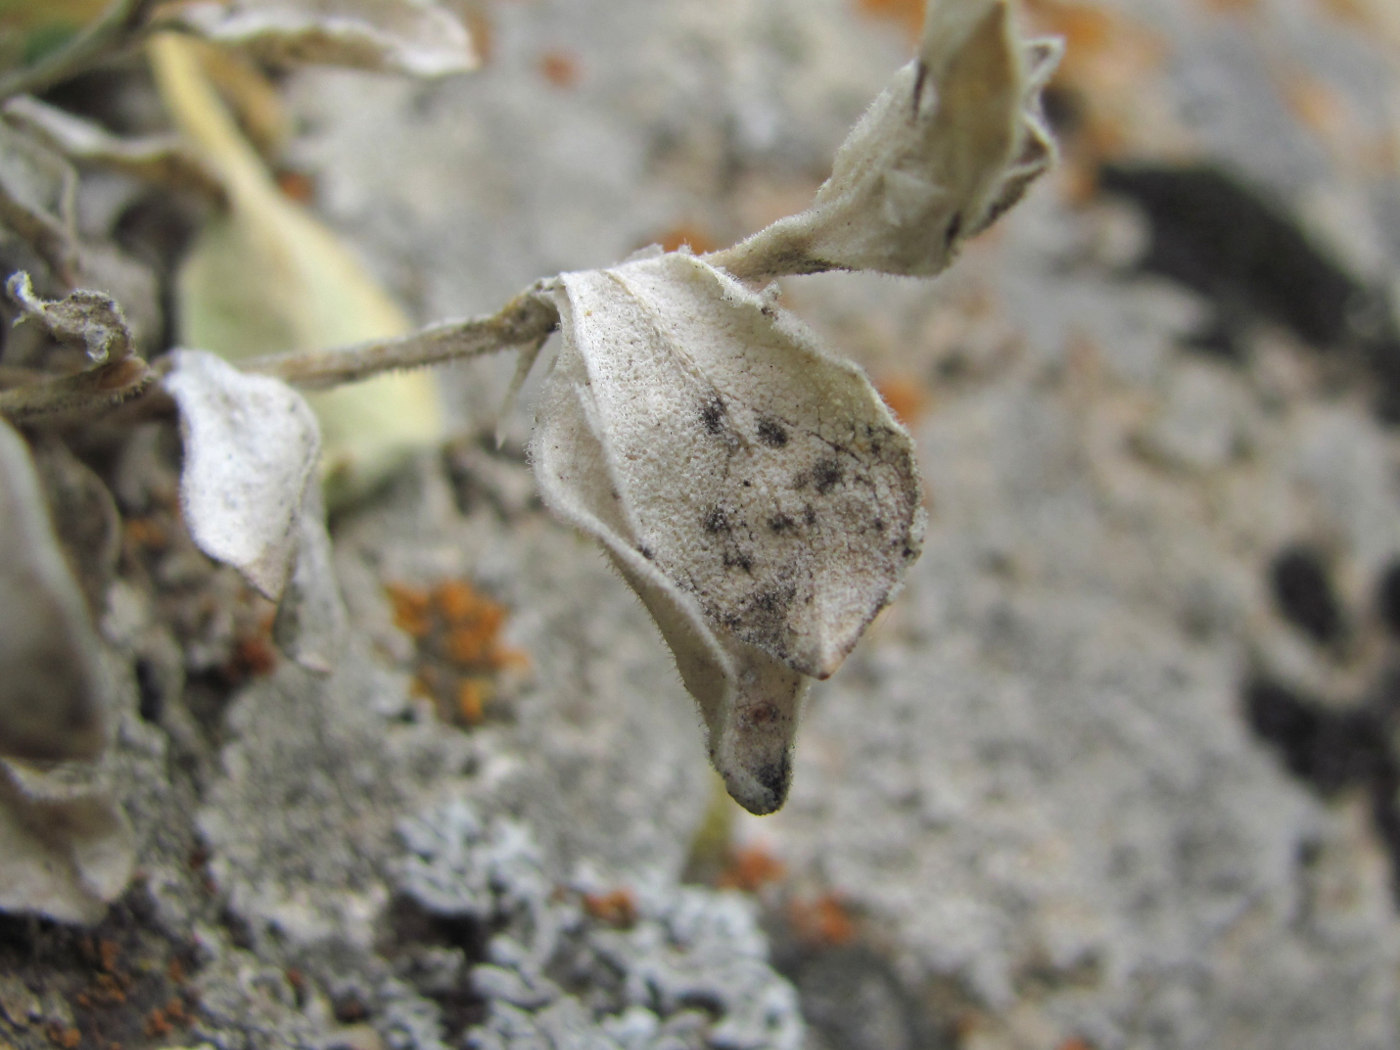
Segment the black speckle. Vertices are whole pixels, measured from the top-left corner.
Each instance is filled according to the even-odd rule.
[[[743,552],[727,553],[723,555],[722,561],[723,567],[727,569],[737,568],[747,573],[751,573],[753,566],[753,561],[751,556]]]
[[[1270,567],[1270,576],[1275,599],[1282,615],[1316,642],[1326,643],[1338,640],[1343,632],[1342,613],[1330,580],[1327,563],[1319,551],[1304,545],[1295,545],[1282,550],[1274,559]]]
[[[950,222],[946,231],[944,245],[945,251],[950,250],[956,243],[961,233],[962,229],[963,219],[962,214],[959,212],[954,214]]]
[[[773,812],[780,808],[786,799],[791,779],[791,765],[788,757],[785,753],[780,760],[762,765],[753,771],[753,775],[768,796],[765,807],[761,810],[753,810],[758,815]]]
[[[1392,563],[1382,574],[1377,589],[1377,598],[1378,610],[1382,621],[1393,635],[1400,636],[1400,561]]]
[[[741,484],[745,488],[750,488],[752,485],[751,481],[747,480],[743,480]]]
[[[767,525],[772,532],[777,533],[782,533],[794,527],[796,523],[789,515],[780,513],[768,519]]]
[[[721,506],[715,505],[708,510],[702,520],[702,527],[704,531],[711,534],[726,533],[731,532],[731,526],[726,512]]]
[[[747,630],[746,641],[773,647],[774,655],[780,655],[785,643],[788,616],[797,597],[797,588],[792,583],[775,587],[756,588],[745,601],[743,609],[743,619]]]
[[[928,74],[928,66],[921,60],[917,62],[916,76],[912,98],[912,114],[914,118],[918,118],[921,105],[921,98]]]
[[[723,400],[717,396],[706,401],[700,408],[700,418],[703,426],[707,433],[714,435],[719,434],[724,427],[724,420],[727,414],[727,408]]]
[[[649,547],[644,544],[638,546],[639,553],[647,560],[654,560],[654,552]]]
[[[877,518],[872,521],[872,528],[877,532],[883,532],[886,526],[886,524],[883,519]]]
[[[767,417],[759,419],[757,426],[757,434],[761,442],[773,448],[779,448],[785,446],[789,441],[787,431],[776,421]]]
[[[836,459],[828,458],[817,462],[813,469],[813,478],[818,494],[825,495],[841,482],[843,476],[840,464]]]
[[[806,504],[803,513],[804,523],[809,527],[814,526],[817,522],[817,515],[814,508],[810,504]]]

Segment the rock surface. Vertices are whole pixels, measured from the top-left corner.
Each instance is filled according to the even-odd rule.
[[[351,636],[328,678],[258,648],[269,605],[180,540],[171,503],[174,451],[153,429],[128,450],[117,501],[171,530],[112,586],[102,626],[120,724],[111,780],[133,828],[141,877],[93,929],[0,916],[0,1046],[161,1046],[745,1048],[1388,1048],[1400,1041],[1400,734],[1400,445],[1394,428],[1400,403],[1400,31],[1386,1],[1035,0],[1029,15],[1069,43],[1055,98],[1065,165],[936,284],[834,275],[790,280],[784,297],[832,345],[858,358],[916,435],[930,518],[924,553],[899,597],[837,677],[813,690],[799,738],[791,802],[773,818],[733,820],[727,881],[756,895],[681,883],[714,863],[713,792],[698,725],[654,627],[600,554],[543,515],[521,457],[532,387],[505,425],[506,450],[467,436],[332,521],[336,563]],[[871,0],[614,0],[606,4],[469,4],[493,29],[483,70],[429,86],[352,74],[304,75],[290,85],[301,128],[290,159],[318,177],[318,207],[424,320],[486,312],[542,274],[610,264],[656,239],[720,246],[807,202],[846,129],[908,51],[900,3]],[[490,680],[453,678],[444,709],[421,686],[453,669],[431,646],[463,630],[449,580],[508,610]],[[490,429],[513,360],[453,370],[451,407],[464,434]]]

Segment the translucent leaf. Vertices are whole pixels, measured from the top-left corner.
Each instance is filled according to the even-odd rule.
[[[121,809],[110,799],[110,792],[93,785],[66,783],[61,776],[24,770],[0,761],[0,911],[33,913],[62,921],[91,923],[101,920],[107,904],[116,899],[128,884],[135,862],[133,835]]]
[[[97,640],[83,597],[54,537],[33,463],[22,439],[0,420],[0,669],[0,754],[22,759],[52,761],[97,756],[106,741]]]
[[[230,210],[207,221],[176,279],[182,342],[237,359],[289,351],[307,351],[399,335],[410,328],[407,318],[361,263],[331,231],[281,193],[251,146],[244,140],[208,84],[188,43],[167,36],[151,42],[151,55],[161,90],[182,129],[200,148],[207,163],[224,178]],[[442,439],[445,426],[433,376],[425,372],[391,374],[310,397],[321,423],[327,476],[349,491],[373,485],[399,463],[407,451]]]
[[[426,0],[216,0],[195,0],[178,4],[161,20],[224,45],[241,48],[261,60],[278,64],[324,64],[421,76],[437,76],[474,70],[479,61],[466,27],[447,7]]]
[[[736,247],[713,256],[716,263],[747,279],[839,269],[869,270],[906,275],[933,275],[948,266],[962,241],[986,227],[1021,196],[1028,184],[1052,164],[1055,148],[1040,111],[1040,94],[1061,53],[1057,41],[1020,39],[1005,0],[930,0],[919,57],[898,71],[839,149],[831,173],[808,210],[777,222]]]
[[[599,539],[654,616],[709,727],[711,755],[734,797],[755,813],[775,810],[786,796],[790,748],[806,678],[832,674],[891,595],[919,548],[923,520],[910,441],[857,368],[824,355],[792,319],[709,264],[688,255],[670,254],[606,270],[562,275],[559,302],[564,343],[542,396],[531,455],[544,499],[554,512]]]
[[[185,521],[196,544],[213,559],[236,567],[262,594],[277,601],[286,583],[297,553],[300,515],[319,457],[319,434],[314,414],[298,392],[272,377],[245,374],[212,353],[184,350],[172,352],[173,368],[163,381],[179,408],[184,446],[181,493]]]

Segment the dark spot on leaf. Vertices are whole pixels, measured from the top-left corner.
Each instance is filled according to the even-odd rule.
[[[727,408],[723,400],[716,396],[711,398],[702,405],[700,411],[700,418],[703,426],[707,433],[717,435],[722,431],[727,413]]]
[[[759,419],[757,426],[757,433],[760,440],[769,447],[778,448],[785,446],[788,441],[787,431],[776,421],[766,417]]]
[[[724,569],[738,568],[746,572],[751,572],[753,567],[752,557],[744,552],[727,552],[723,555],[722,562]]]
[[[767,523],[770,530],[775,533],[781,533],[795,527],[795,522],[788,514],[779,514],[770,518]]]
[[[956,243],[961,233],[963,222],[962,214],[959,212],[954,214],[948,226],[945,236],[944,247],[946,251],[950,250]]]
[[[765,812],[772,812],[781,807],[787,796],[791,775],[790,757],[785,753],[779,761],[764,764],[753,771],[753,775],[760,785],[770,797],[772,807]]]
[[[727,514],[721,506],[715,505],[708,510],[702,520],[702,527],[704,531],[711,534],[728,533],[731,529]]]
[[[838,461],[828,457],[817,462],[813,469],[813,478],[818,494],[825,495],[842,480],[842,471]]]
[[[763,701],[743,710],[742,717],[746,726],[761,727],[768,727],[777,724],[782,716],[776,705],[768,701]]]

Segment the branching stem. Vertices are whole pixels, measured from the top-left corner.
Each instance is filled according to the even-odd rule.
[[[346,348],[280,354],[238,362],[241,370],[274,376],[302,389],[323,389],[370,378],[380,373],[459,360],[514,347],[539,347],[559,323],[559,312],[541,283],[515,297],[496,314],[481,318],[442,322],[400,337],[366,343]]]

